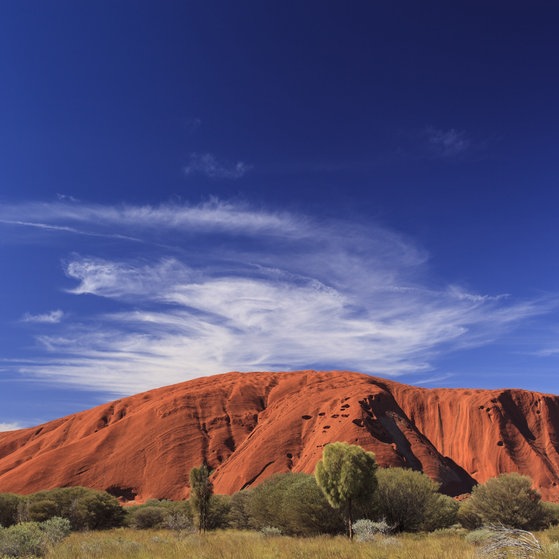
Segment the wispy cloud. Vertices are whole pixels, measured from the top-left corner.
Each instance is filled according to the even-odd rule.
[[[35,323],[55,324],[60,323],[64,316],[64,312],[61,310],[54,310],[47,313],[41,314],[35,314],[25,313],[22,317],[22,322]]]
[[[117,251],[111,243],[111,257],[101,254],[79,255],[70,244],[63,271],[74,284],[67,297],[86,296],[108,299],[115,311],[82,315],[78,313],[37,336],[43,356],[38,360],[19,363],[19,371],[67,384],[125,394],[202,375],[232,370],[291,370],[301,368],[343,368],[390,376],[431,371],[436,358],[454,350],[487,344],[523,322],[548,310],[547,301],[515,301],[512,296],[477,294],[451,283],[442,285],[429,282],[428,254],[406,237],[384,228],[341,220],[317,221],[305,216],[213,200],[202,205],[110,206],[76,204],[31,204],[9,208],[13,218],[31,214],[33,219],[59,227],[72,223],[116,236],[134,235],[147,243],[155,238],[165,246],[131,257],[124,242]]]
[[[446,130],[428,127],[425,132],[431,153],[435,156],[446,158],[455,157],[467,151],[470,147],[471,143],[464,130],[450,129]]]
[[[238,179],[244,176],[252,167],[241,160],[235,163],[220,161],[212,153],[191,153],[187,164],[184,168],[185,175],[201,174],[213,179]]]

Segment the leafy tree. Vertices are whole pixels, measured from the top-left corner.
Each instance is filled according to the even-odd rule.
[[[192,468],[189,476],[191,492],[190,497],[190,502],[192,510],[195,515],[197,525],[199,532],[205,532],[208,528],[210,504],[210,499],[213,493],[213,485],[210,479],[210,469],[205,463],[198,468]]]
[[[531,478],[515,473],[507,473],[490,479],[485,483],[474,488],[470,497],[463,506],[467,506],[467,510],[470,515],[477,515],[483,524],[500,524],[507,527],[528,530],[537,529],[544,526],[549,516],[541,501],[541,495],[531,487],[532,483]]]
[[[324,449],[322,458],[318,463],[315,470],[315,476],[318,484],[332,507],[343,511],[347,522],[349,539],[353,539],[353,504],[370,500],[373,496],[378,483],[375,474],[377,467],[374,454],[358,446],[340,442],[327,445]]]
[[[409,531],[432,530],[449,526],[455,522],[458,505],[452,498],[438,493],[439,485],[421,472],[400,468],[385,468],[377,471],[378,487],[373,499],[373,515],[378,518],[383,518],[398,531]]]

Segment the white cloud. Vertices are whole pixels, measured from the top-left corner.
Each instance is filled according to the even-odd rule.
[[[462,154],[470,148],[471,143],[464,131],[454,129],[444,130],[429,127],[426,131],[426,136],[433,153],[438,156],[443,157],[453,157]]]
[[[118,310],[85,316],[59,325],[56,331],[37,337],[46,355],[41,360],[20,364],[20,371],[46,377],[54,381],[125,394],[198,376],[232,370],[284,370],[312,367],[345,368],[386,375],[396,375],[431,370],[433,359],[450,350],[485,344],[526,319],[544,311],[544,306],[533,302],[516,303],[510,298],[473,293],[453,284],[434,288],[428,284],[427,253],[403,236],[383,228],[340,221],[317,222],[305,216],[273,212],[213,200],[201,205],[123,206],[119,207],[76,204],[29,205],[19,211],[58,228],[70,222],[101,229],[106,234],[119,239],[132,231],[147,242],[156,236],[167,246],[135,258],[127,256],[126,244],[118,257],[72,255],[63,265],[66,275],[77,283],[68,293],[109,298]]]
[[[407,238],[387,229],[340,220],[318,221],[299,215],[262,210],[245,205],[212,200],[202,205],[108,206],[71,203],[30,204],[0,209],[0,217],[10,213],[13,220],[21,216],[58,228],[73,224],[111,237],[111,259],[101,254],[82,256],[75,253],[64,262],[64,272],[76,285],[67,291],[71,297],[85,295],[110,299],[112,310],[80,315],[76,311],[57,326],[57,311],[36,317],[51,317],[54,325],[37,337],[43,352],[40,358],[19,363],[18,370],[57,382],[124,395],[202,375],[234,370],[291,370],[301,368],[343,368],[390,376],[431,371],[433,360],[449,351],[486,344],[527,319],[547,310],[543,302],[515,302],[513,298],[474,293],[454,284],[433,287],[429,281],[428,254]],[[131,234],[147,244],[135,246],[136,257],[130,256],[129,244],[117,242]]]
[[[26,427],[22,424],[17,422],[0,422],[0,432],[3,432],[16,430],[25,428]]]
[[[281,212],[274,212],[254,209],[244,204],[234,204],[213,198],[206,202],[197,205],[181,204],[146,205],[142,206],[125,204],[117,206],[111,206],[95,204],[79,204],[59,202],[14,204],[0,204],[0,223],[15,226],[22,226],[56,231],[62,233],[78,233],[103,236],[118,239],[138,241],[138,237],[131,237],[130,234],[158,231],[172,231],[190,233],[218,232],[249,235],[258,234],[286,236],[295,233],[300,236],[305,230],[305,218]],[[81,230],[74,228],[78,224],[88,230]]]
[[[238,179],[244,176],[252,167],[241,161],[233,163],[219,161],[212,153],[191,153],[187,164],[184,168],[185,175],[200,174],[204,175],[212,179]]]
[[[47,313],[34,315],[29,313],[25,313],[21,319],[23,322],[38,323],[46,323],[55,324],[60,323],[64,316],[64,312],[61,310],[54,310]]]

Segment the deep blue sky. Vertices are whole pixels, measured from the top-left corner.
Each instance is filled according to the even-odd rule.
[[[203,1],[36,2],[4,2],[0,8],[0,425],[29,425],[82,409],[116,396],[227,370],[352,369],[425,386],[519,387],[556,393],[559,360],[558,155],[559,136],[558,7],[549,2]]]

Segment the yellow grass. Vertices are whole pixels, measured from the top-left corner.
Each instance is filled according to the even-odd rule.
[[[333,537],[297,538],[282,536],[268,537],[256,532],[245,532],[229,530],[212,532],[205,535],[187,534],[178,536],[173,532],[158,530],[139,531],[130,529],[117,529],[103,532],[75,533],[48,554],[47,559],[272,559],[479,559],[475,546],[464,540],[464,534],[446,532],[420,535],[406,534],[378,539],[370,543],[356,542],[350,543],[344,536]],[[538,555],[538,559],[559,559],[559,531],[553,529],[537,535],[544,546],[544,552]]]

